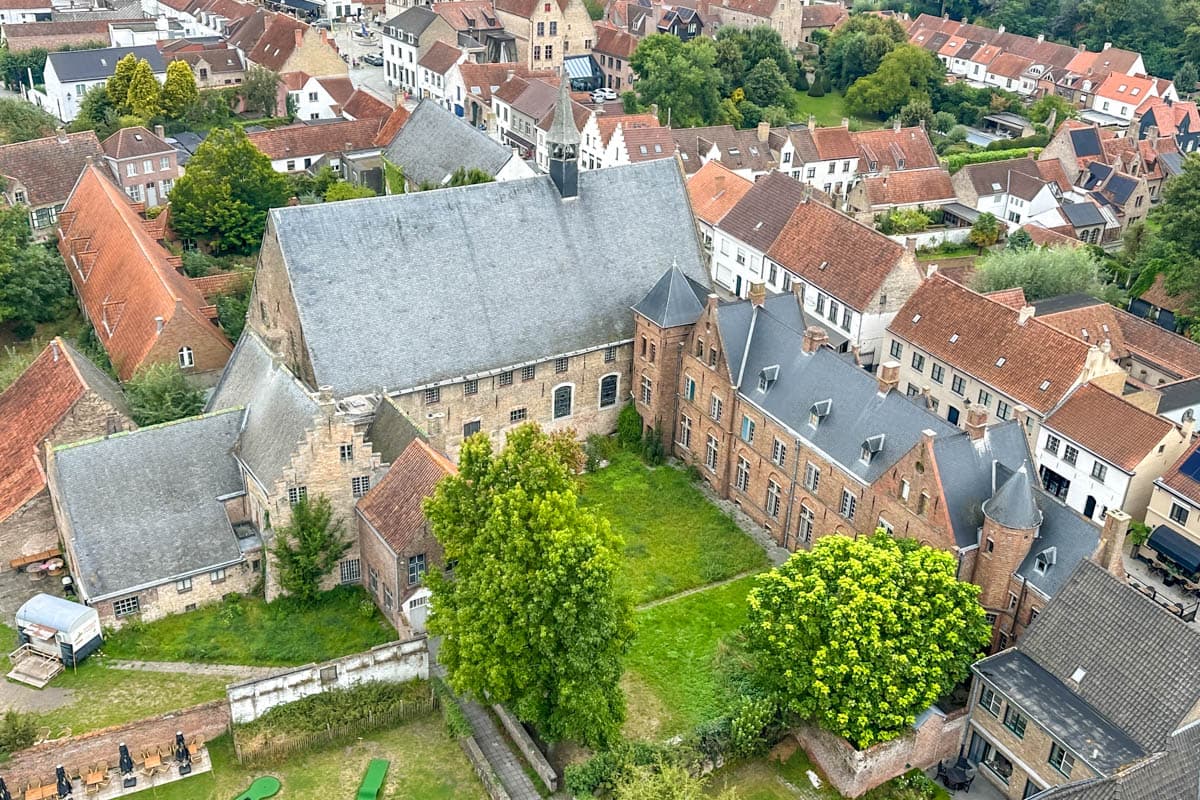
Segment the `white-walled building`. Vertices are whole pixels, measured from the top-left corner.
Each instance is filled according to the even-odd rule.
[[[296,111],[295,117],[297,121],[335,119],[342,116],[341,111],[355,91],[354,86],[350,78],[346,76],[313,77],[303,72],[292,72],[282,76],[284,85],[291,101],[295,104]]]
[[[161,54],[154,45],[131,47],[120,47],[50,53],[46,58],[44,91],[29,90],[27,98],[64,122],[71,122],[77,117],[80,102],[89,89],[104,84],[113,73],[117,62],[124,56],[132,53],[137,59],[146,59],[159,83],[165,80],[166,66]]]

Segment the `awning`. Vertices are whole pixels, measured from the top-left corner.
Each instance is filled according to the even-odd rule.
[[[1146,543],[1160,555],[1176,563],[1187,572],[1194,573],[1200,570],[1200,545],[1165,525],[1160,525],[1154,529]]]
[[[324,6],[310,0],[279,0],[281,5],[318,15],[324,12],[325,8]]]

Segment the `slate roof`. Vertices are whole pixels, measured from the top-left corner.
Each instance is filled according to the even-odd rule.
[[[438,482],[457,471],[452,463],[421,439],[415,439],[410,442],[385,475],[357,504],[357,510],[395,553],[399,553],[427,531],[427,524],[422,505],[424,499],[432,494]]]
[[[243,558],[226,511],[218,498],[243,492],[240,470],[231,455],[243,416],[238,409],[215,414],[196,417],[56,449],[54,455],[60,507],[70,522],[77,572],[75,577],[91,601],[239,562]]]
[[[1035,529],[1041,524],[1042,514],[1035,500],[1034,478],[1029,463],[1025,462],[999,484],[990,498],[982,506],[983,514],[1003,527],[1021,530]]]
[[[1098,526],[1062,502],[1040,489],[1037,494],[1038,507],[1042,515],[1042,523],[1037,536],[1015,574],[1046,597],[1054,597],[1079,563],[1092,557],[1099,545],[1101,530]],[[1039,565],[1039,556],[1044,554],[1044,558]],[[997,466],[997,474],[1004,470]]]
[[[580,173],[578,197],[564,202],[549,176],[337,203],[274,209],[269,222],[282,250],[317,385],[331,385],[338,397],[378,389],[400,390],[629,339],[634,325],[628,310],[674,261],[687,276],[706,285],[708,279],[680,172],[672,160],[659,160]],[[610,224],[616,209],[640,209],[617,226]],[[486,226],[463,222],[487,220]],[[360,287],[373,287],[365,297]]]
[[[158,48],[152,44],[133,47],[117,47],[92,50],[82,50],[54,52],[47,55],[47,66],[52,65],[59,80],[64,83],[93,80],[106,79],[113,74],[117,62],[126,55],[132,54],[139,60],[146,60],[155,74],[165,74],[166,65]]]
[[[697,218],[710,225],[716,226],[723,218],[745,195],[755,184],[738,175],[716,160],[711,160],[688,178],[687,189],[693,210]]]
[[[373,450],[380,454],[382,464],[392,464],[415,438],[421,438],[421,432],[390,398],[385,397],[380,400],[365,437],[371,444]]]
[[[321,124],[310,124],[298,123],[274,129],[248,133],[247,138],[271,160],[296,159],[306,157],[318,157],[327,153],[346,152],[371,149],[384,120],[377,118],[329,121]]]
[[[0,463],[5,466],[0,472],[0,521],[5,519],[45,488],[46,479],[41,467],[39,455],[43,442],[88,388],[104,397],[116,411],[127,416],[129,412],[119,387],[62,339],[56,337],[0,396]]]
[[[67,270],[99,338],[120,378],[127,381],[142,364],[159,337],[156,316],[169,323],[178,313],[193,317],[201,334],[209,337],[213,346],[227,350],[233,349],[224,335],[202,309],[210,305],[197,288],[173,266],[171,254],[160,244],[127,195],[110,180],[100,166],[86,167],[59,218],[62,235],[60,247],[71,267]]]
[[[780,228],[767,253],[768,257],[789,271],[858,310],[863,311],[875,300],[885,280],[901,260],[905,248],[884,235],[821,203],[809,201],[796,204],[789,217]],[[780,180],[799,185],[795,180],[775,174],[759,181],[757,186],[778,175]],[[722,223],[722,230],[728,230],[728,221],[738,210],[740,203]],[[755,193],[752,189],[747,198]]]
[[[875,130],[849,132],[850,136],[859,148],[860,170],[865,166],[877,170],[887,167],[891,170],[908,170],[930,168],[940,166],[926,130],[919,126],[896,129],[892,127]]]
[[[424,30],[438,18],[437,14],[427,6],[412,6],[384,23],[384,27],[393,27],[405,32],[413,34],[419,39]]]
[[[946,502],[946,511],[957,547],[968,548],[979,544],[979,532],[983,522],[983,504],[995,493],[997,464],[1013,471],[1030,458],[1028,443],[1018,421],[1011,420],[986,427],[981,440],[972,440],[969,435],[957,430],[953,435],[943,431],[933,440],[932,449],[938,477]]]
[[[316,427],[320,407],[285,366],[275,361],[270,352],[255,333],[246,329],[205,408],[210,412],[239,407],[245,409],[243,428],[234,451],[255,478],[270,494],[304,441],[307,433]]]
[[[431,101],[422,100],[412,112],[398,134],[386,148],[385,155],[391,162],[400,166],[407,180],[420,184],[427,181],[440,186],[459,168],[477,168],[494,177],[514,156],[512,149],[500,144],[483,133],[464,123],[448,110]]]
[[[1173,427],[1171,422],[1141,409],[1090,383],[1079,386],[1045,421],[1045,425],[1126,472],[1132,473],[1143,459],[1157,448]]]
[[[1166,413],[1200,404],[1200,378],[1190,378],[1156,387],[1160,394],[1158,409],[1159,413]]]
[[[1079,667],[1087,672],[1074,692],[1145,750],[1159,749],[1200,700],[1200,632],[1091,562],[1084,562],[1020,640],[1017,648],[1064,684]]]
[[[949,367],[963,371],[1039,413],[1046,413],[1056,406],[1079,379],[1087,359],[1089,345],[1034,317],[1018,325],[1019,310],[987,298],[936,273],[919,286],[888,326],[888,331],[947,363]]]
[[[80,133],[64,134],[66,142],[55,136],[0,146],[0,174],[21,183],[26,189],[29,205],[33,207],[61,204],[65,202],[90,157],[102,156],[100,143],[94,131],[89,130]]]
[[[784,174],[773,172],[764,176],[754,184],[722,219],[720,227],[724,233],[762,252],[767,252],[785,227],[793,212],[803,201],[805,189],[804,185]]]
[[[173,147],[143,126],[120,129],[100,144],[106,156],[118,160],[158,154],[175,152]]]
[[[1060,210],[1074,228],[1080,228],[1105,224],[1105,218],[1098,207],[1093,202],[1085,202],[1075,203],[1065,202],[1060,205]]]
[[[650,291],[633,307],[634,311],[663,328],[667,328],[694,323],[703,311],[709,291],[707,287],[687,277],[678,267],[673,265],[659,280]]]

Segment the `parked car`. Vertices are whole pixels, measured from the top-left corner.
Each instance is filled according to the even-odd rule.
[[[591,98],[594,103],[602,103],[608,101],[616,101],[619,97],[616,91],[610,88],[602,87],[592,91]]]
[[[332,23],[330,19],[326,18],[318,18],[313,24],[313,26],[319,28],[323,28],[327,30],[332,30]]]
[[[384,59],[381,53],[370,53],[361,57],[361,61],[372,66],[379,67],[383,66],[384,62]]]

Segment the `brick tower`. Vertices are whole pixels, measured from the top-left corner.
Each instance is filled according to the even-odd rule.
[[[984,517],[979,547],[971,581],[981,587],[980,604],[998,619],[1009,614],[1010,580],[1028,554],[1042,522],[1042,513],[1036,503],[1032,468],[1027,460],[1020,468],[1005,477],[982,507]]]

